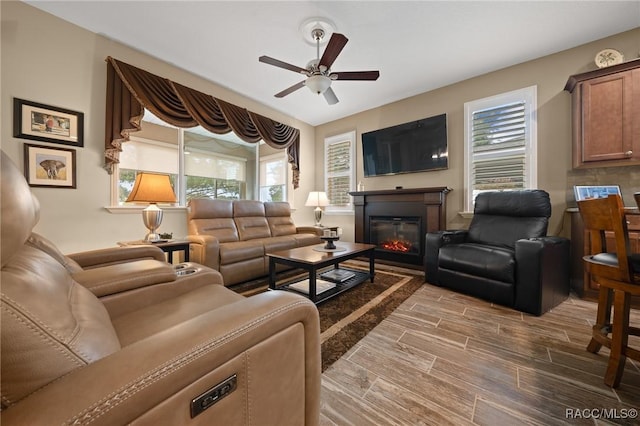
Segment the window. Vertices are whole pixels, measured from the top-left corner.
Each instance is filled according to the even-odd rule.
[[[352,199],[348,192],[355,190],[355,131],[347,133],[326,138],[324,147],[325,155],[325,190],[330,204],[324,209],[328,212],[353,211]]]
[[[475,198],[479,192],[494,190],[513,190],[535,188],[537,184],[537,156],[536,85],[526,88],[466,103],[464,107],[465,130],[464,134],[465,142],[465,209],[472,212]]]
[[[116,205],[123,205],[133,188],[135,182],[135,178],[138,171],[165,173],[170,174],[174,190],[177,193],[178,160],[179,156],[178,145],[174,144],[149,140],[131,136],[130,141],[122,145],[122,151],[120,155],[118,187],[117,201]]]
[[[222,154],[199,150],[195,148],[185,148],[184,165],[186,185],[186,201],[195,198],[230,199],[239,199],[243,198],[246,179],[246,159],[229,157]]]
[[[130,141],[123,144],[119,164],[114,173],[113,182],[112,205],[116,206],[124,204],[133,186],[137,171],[147,171],[170,174],[179,205],[185,206],[191,198],[234,199],[258,199],[258,144],[245,143],[231,133],[226,135],[215,135],[201,128],[182,129],[169,126],[146,111],[141,131],[130,137]],[[284,171],[284,190],[272,189],[274,197],[286,197],[286,154],[281,154]],[[266,174],[269,180],[276,171]]]
[[[183,164],[185,187],[185,205],[191,198],[233,199],[244,199],[249,197],[253,194],[254,182],[250,177],[256,175],[251,170],[255,170],[256,144],[250,144],[230,138],[232,134],[222,135],[215,135],[199,127],[188,129],[177,129],[181,136],[184,146]]]
[[[259,197],[260,201],[287,201],[287,159],[286,154],[275,154],[260,158],[260,180]]]

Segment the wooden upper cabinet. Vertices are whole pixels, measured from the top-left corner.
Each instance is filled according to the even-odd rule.
[[[632,80],[631,72],[627,71],[586,81],[582,85],[582,158],[582,162],[602,161],[626,159],[633,156],[633,148],[631,134],[631,120]]]
[[[572,93],[573,166],[577,168],[582,167],[636,165],[640,164],[640,59],[574,76],[571,76],[564,89]]]

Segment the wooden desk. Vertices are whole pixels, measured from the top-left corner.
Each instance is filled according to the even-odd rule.
[[[166,253],[168,258],[168,262],[174,264],[174,253],[177,251],[181,251],[185,254],[183,255],[185,263],[189,261],[189,240],[172,240],[161,242],[156,243],[152,243],[141,240],[136,241],[118,242],[118,245],[122,246],[141,245],[150,245],[157,246]]]

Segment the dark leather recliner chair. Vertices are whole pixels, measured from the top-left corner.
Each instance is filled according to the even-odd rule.
[[[319,317],[316,306],[306,298],[280,290],[244,297],[225,287],[220,272],[194,263],[183,264],[177,269],[164,261],[164,255],[158,247],[109,248],[65,256],[46,239],[32,232],[39,215],[39,205],[18,168],[2,153],[0,165],[1,273],[1,403],[0,424],[5,425],[210,425],[214,424],[313,425],[319,424],[321,366]]]
[[[569,296],[569,268],[570,264],[569,241],[563,237],[546,236],[551,209],[549,194],[542,190],[521,190],[523,191],[485,192],[478,195],[475,202],[474,216],[468,230],[442,231],[426,234],[425,275],[427,282],[448,288],[535,315],[540,315],[556,306]]]

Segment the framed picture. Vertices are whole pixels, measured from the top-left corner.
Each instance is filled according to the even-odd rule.
[[[17,98],[14,98],[14,137],[39,141],[71,145],[83,148],[84,113],[32,102]]]
[[[611,194],[616,194],[621,195],[620,188],[618,185],[606,185],[604,186],[574,186],[574,192],[576,201],[581,201],[587,199],[600,198],[604,198]]]
[[[76,151],[72,149],[58,148],[43,146],[24,144],[24,151],[25,175],[29,185],[33,187],[45,187],[76,188]]]

